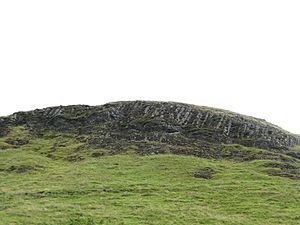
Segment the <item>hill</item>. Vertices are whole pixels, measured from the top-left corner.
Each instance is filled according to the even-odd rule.
[[[0,118],[0,203],[0,224],[300,224],[300,137],[264,120],[219,109],[169,102],[132,101],[134,102],[118,102],[97,106],[80,105],[52,107],[25,112],[19,112],[9,116]]]

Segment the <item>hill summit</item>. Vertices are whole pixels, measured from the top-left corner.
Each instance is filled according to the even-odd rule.
[[[25,112],[18,112],[6,117],[0,118],[0,137],[8,134],[11,127],[20,126],[25,126],[33,136],[43,136],[45,132],[50,131],[71,134],[88,145],[100,148],[111,149],[117,153],[132,148],[141,153],[148,154],[170,152],[180,154],[190,154],[205,157],[223,157],[224,151],[220,151],[224,144],[236,144],[249,147],[255,147],[298,157],[298,153],[289,152],[289,148],[300,144],[300,139],[298,135],[292,134],[264,120],[224,110],[207,107],[171,102],[137,101],[123,101],[110,103],[98,106],[76,105],[52,107]],[[20,140],[14,144],[23,144]]]

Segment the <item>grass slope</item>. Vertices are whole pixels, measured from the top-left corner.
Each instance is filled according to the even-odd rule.
[[[30,139],[27,132],[23,128],[19,127],[13,130],[9,136],[0,139],[0,191],[0,224],[38,224],[43,225],[58,224],[62,225],[97,224],[161,224],[166,225],[173,224],[300,224],[300,180],[292,177],[269,176],[273,173],[278,173],[283,169],[273,164],[282,164],[271,160],[256,160],[244,162],[240,161],[207,159],[190,156],[183,156],[170,154],[142,156],[132,151],[117,155],[105,155],[101,149],[89,149],[70,137],[49,133],[42,138]],[[297,170],[293,164],[286,170]],[[273,167],[265,167],[272,163]],[[15,142],[16,138],[20,140]]]

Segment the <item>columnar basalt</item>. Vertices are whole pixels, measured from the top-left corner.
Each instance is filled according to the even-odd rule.
[[[127,102],[116,102],[98,106],[89,106],[83,105],[51,107],[27,112],[19,112],[7,117],[0,118],[0,136],[4,136],[8,131],[10,126],[25,125],[34,133],[42,133],[46,130],[52,130],[62,132],[71,133],[80,136],[84,135],[88,137],[89,143],[101,146],[113,145],[118,139],[128,143],[132,141],[153,141],[172,145],[199,146],[199,147],[217,143],[232,143],[268,149],[285,150],[289,147],[300,144],[300,140],[299,136],[290,133],[264,120],[231,112],[224,110],[172,102],[132,101]]]

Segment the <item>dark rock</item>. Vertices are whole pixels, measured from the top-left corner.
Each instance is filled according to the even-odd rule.
[[[9,172],[24,173],[31,171],[36,170],[36,168],[32,166],[28,165],[19,165],[17,166],[13,165],[11,166],[6,170]]]
[[[204,168],[197,169],[199,170],[195,172],[194,175],[195,178],[212,179],[214,174],[215,174],[215,172],[212,168],[208,167],[204,167]]]
[[[104,155],[104,152],[100,152],[96,151],[98,152],[94,152],[90,155],[93,157],[100,157]]]
[[[266,163],[264,166],[268,168],[267,173],[272,176],[276,176],[287,177],[287,178],[299,180],[300,178],[300,168],[297,164],[293,164],[285,162],[286,163],[281,162],[277,162],[273,161],[273,162]]]
[[[82,105],[53,107],[26,112],[15,113],[8,117],[0,118],[0,136],[5,136],[10,126],[26,125],[32,133],[42,135],[44,131],[51,131],[75,135],[78,139],[82,139],[87,144],[102,148],[113,149],[117,152],[127,149],[130,145],[135,144],[139,148],[146,143],[160,143],[160,145],[180,146],[203,149],[212,146],[224,144],[236,144],[274,150],[284,153],[292,146],[300,144],[300,137],[290,133],[264,120],[231,112],[224,110],[172,102],[130,101],[128,102],[119,102],[111,103],[100,106],[90,106]],[[161,152],[162,146],[156,146],[155,152]]]
[[[66,158],[67,161],[74,162],[79,162],[84,160],[84,157],[80,155],[76,155],[78,154],[74,155],[71,155],[67,157]]]
[[[6,143],[14,146],[20,146],[25,145],[29,143],[29,140],[16,138],[17,139],[8,139],[4,142]]]

